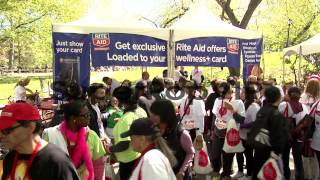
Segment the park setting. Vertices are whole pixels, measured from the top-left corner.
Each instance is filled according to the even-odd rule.
[[[0,0],[0,178],[5,179],[52,179],[147,180],[234,179],[311,180],[320,179],[320,0],[314,0],[18,0]]]

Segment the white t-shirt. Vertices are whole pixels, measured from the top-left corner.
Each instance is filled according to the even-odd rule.
[[[194,69],[194,71],[193,69],[191,73],[192,79],[193,80],[195,80],[197,84],[200,84],[202,79],[201,78],[201,77],[203,74],[201,70],[198,70]]]
[[[96,111],[97,115],[97,120],[99,128],[100,136],[100,138],[107,138],[107,136],[105,132],[105,130],[103,126],[103,123],[101,119],[101,114],[100,110],[98,106],[98,104],[92,105],[91,103],[92,108]]]
[[[138,180],[139,172],[141,176],[141,180],[148,180],[152,179],[159,180],[176,180],[176,177],[172,169],[168,159],[164,156],[162,152],[157,149],[153,149],[149,151],[142,157],[142,158],[137,166],[134,170],[130,178],[130,180]]]
[[[203,100],[194,98],[187,111],[183,119],[182,118],[182,123],[186,129],[200,128],[196,132],[197,135],[202,134],[204,131],[204,117],[206,112],[205,111],[205,105]],[[180,115],[183,116],[185,109],[189,103],[188,96],[186,96],[181,102],[179,110]]]
[[[212,111],[215,116],[216,116],[215,125],[218,129],[222,130],[227,128],[227,124],[229,120],[233,119],[233,112],[227,109],[226,114],[222,115],[222,117],[219,111],[222,106],[222,98],[218,98],[217,100],[216,98]],[[242,100],[237,100],[233,99],[229,100],[230,99],[224,99],[223,102],[225,102],[226,101],[231,103],[234,109],[237,113],[243,117],[245,117],[245,108],[243,103]],[[224,104],[223,107],[225,107]]]
[[[114,90],[115,89],[120,86],[120,84],[117,80],[113,79],[112,78],[112,82],[110,86],[110,94],[112,94]]]
[[[276,87],[279,89],[282,99],[284,96],[285,95],[283,90],[281,86],[275,85],[275,87]]]
[[[17,87],[16,85],[15,92],[15,101],[20,101],[18,100],[26,101],[26,91],[25,87],[18,85]]]
[[[281,102],[278,107],[279,112],[283,114],[285,117],[290,117],[295,119],[296,123],[296,126],[305,116],[305,115],[309,113],[309,110],[306,105],[302,104],[302,106],[303,110],[301,112],[294,114],[294,113],[289,103],[287,102]],[[284,113],[284,112],[286,108],[288,104],[288,116],[285,114]]]
[[[174,73],[174,78],[173,78],[175,82],[178,82],[181,76],[182,76],[180,72],[177,70],[175,70]]]
[[[313,114],[310,114],[315,117],[315,130],[313,134],[311,145],[312,149],[319,151],[320,151],[320,103],[316,103],[311,107],[311,111],[315,106],[316,104],[317,106]]]
[[[256,119],[256,115],[260,108],[260,106],[256,103],[252,103],[248,108],[245,113],[245,117],[244,124],[248,124],[254,122]],[[241,128],[240,131],[240,135],[241,139],[242,139],[246,140],[247,138],[247,133],[251,130],[248,128]]]

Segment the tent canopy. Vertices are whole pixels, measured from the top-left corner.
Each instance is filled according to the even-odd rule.
[[[122,33],[143,35],[150,36],[161,39],[166,40],[169,38],[169,29],[164,29],[156,28],[155,25],[138,17],[136,17],[124,14],[120,15],[118,13],[116,17],[102,14],[103,15],[92,12],[88,13],[83,17],[78,20],[72,22],[66,23],[53,23],[53,32],[68,33],[73,33],[86,34],[103,32],[114,33]]]
[[[295,54],[299,54],[301,47],[301,55],[307,55],[316,53],[320,52],[320,33],[317,34],[311,38],[297,45],[291,47],[285,48],[283,52],[284,54],[284,56],[289,56]]]
[[[210,37],[214,36],[221,37],[230,37],[246,39],[251,39],[262,38],[262,34],[254,31],[246,30],[236,27],[221,20],[210,11],[204,3],[195,3],[189,9],[184,16],[183,16],[170,27],[170,29],[174,29],[175,33],[174,39],[177,41],[184,39],[190,38],[201,37]]]

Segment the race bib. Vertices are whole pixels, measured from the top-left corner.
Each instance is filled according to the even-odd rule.
[[[227,125],[226,121],[225,121],[222,119],[218,118],[217,120],[216,118],[215,125],[219,130],[224,129],[228,128],[227,127]]]
[[[196,128],[195,127],[195,121],[190,119],[186,120],[184,120],[183,127],[188,130]]]

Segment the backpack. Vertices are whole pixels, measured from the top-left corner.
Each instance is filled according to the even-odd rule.
[[[250,147],[257,149],[262,149],[269,148],[271,147],[270,140],[270,115],[275,111],[271,108],[267,108],[263,107],[258,111],[257,116],[252,128],[251,129],[248,133],[247,136],[247,142]]]

